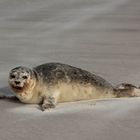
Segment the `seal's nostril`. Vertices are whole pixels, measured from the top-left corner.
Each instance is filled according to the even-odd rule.
[[[16,86],[18,84],[20,84],[20,81],[15,81]]]

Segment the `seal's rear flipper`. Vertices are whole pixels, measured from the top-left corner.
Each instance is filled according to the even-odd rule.
[[[122,97],[140,97],[140,88],[139,88],[134,85],[127,83],[122,83],[118,85],[117,85],[114,90],[116,95],[116,97],[119,97],[117,98]]]

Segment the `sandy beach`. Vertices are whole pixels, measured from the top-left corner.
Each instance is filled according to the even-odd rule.
[[[8,75],[10,70],[14,67],[21,65],[32,67],[49,62],[59,62],[69,64],[95,73],[101,76],[114,85],[118,84],[122,82],[127,82],[140,87],[140,62],[139,64],[140,56],[140,0],[53,0],[49,1],[43,0],[1,0],[0,3],[0,83],[0,94],[12,94],[8,88]],[[66,103],[58,104],[56,109],[43,112],[39,109],[38,105],[29,105],[11,100],[0,100],[0,140],[23,140],[27,139],[32,140],[110,140],[139,140],[140,136],[140,98],[123,98],[119,99],[111,99],[92,101],[85,101],[73,103]]]

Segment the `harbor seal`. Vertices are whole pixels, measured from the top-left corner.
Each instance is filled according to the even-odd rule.
[[[135,85],[127,83],[122,83],[120,84],[115,87],[116,91],[117,98],[118,97],[139,97],[140,95],[140,88],[135,86]]]
[[[47,63],[38,66],[31,69],[27,67],[21,66],[15,68],[10,71],[9,78],[9,84],[12,89],[15,93],[15,95],[20,101],[24,103],[28,103],[41,104],[41,108],[43,111],[50,108],[55,108],[55,107],[57,103],[84,100],[103,98],[118,97],[118,90],[120,93],[121,89],[119,88],[115,88],[107,81],[101,77],[85,70],[72,66],[66,64],[58,63]]]

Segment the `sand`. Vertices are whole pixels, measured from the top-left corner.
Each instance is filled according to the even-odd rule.
[[[7,88],[8,84],[7,80],[9,71],[14,67],[19,65],[23,65],[31,67],[48,62],[60,62],[76,66],[97,74],[103,77],[114,85],[124,82],[128,82],[137,86],[140,86],[140,81],[139,77],[140,73],[140,15],[140,1],[138,0],[80,0],[53,0],[49,1],[43,0],[1,0],[0,3],[0,85],[0,94],[12,94]],[[73,103],[66,103],[60,104],[53,110],[49,110],[45,112],[41,111],[38,105],[27,105],[11,100],[0,100],[0,140],[23,140],[27,139],[34,140],[87,140],[139,140],[140,136],[140,123],[139,119],[140,113],[140,98],[124,98],[120,99],[110,99],[94,101],[89,101]]]

